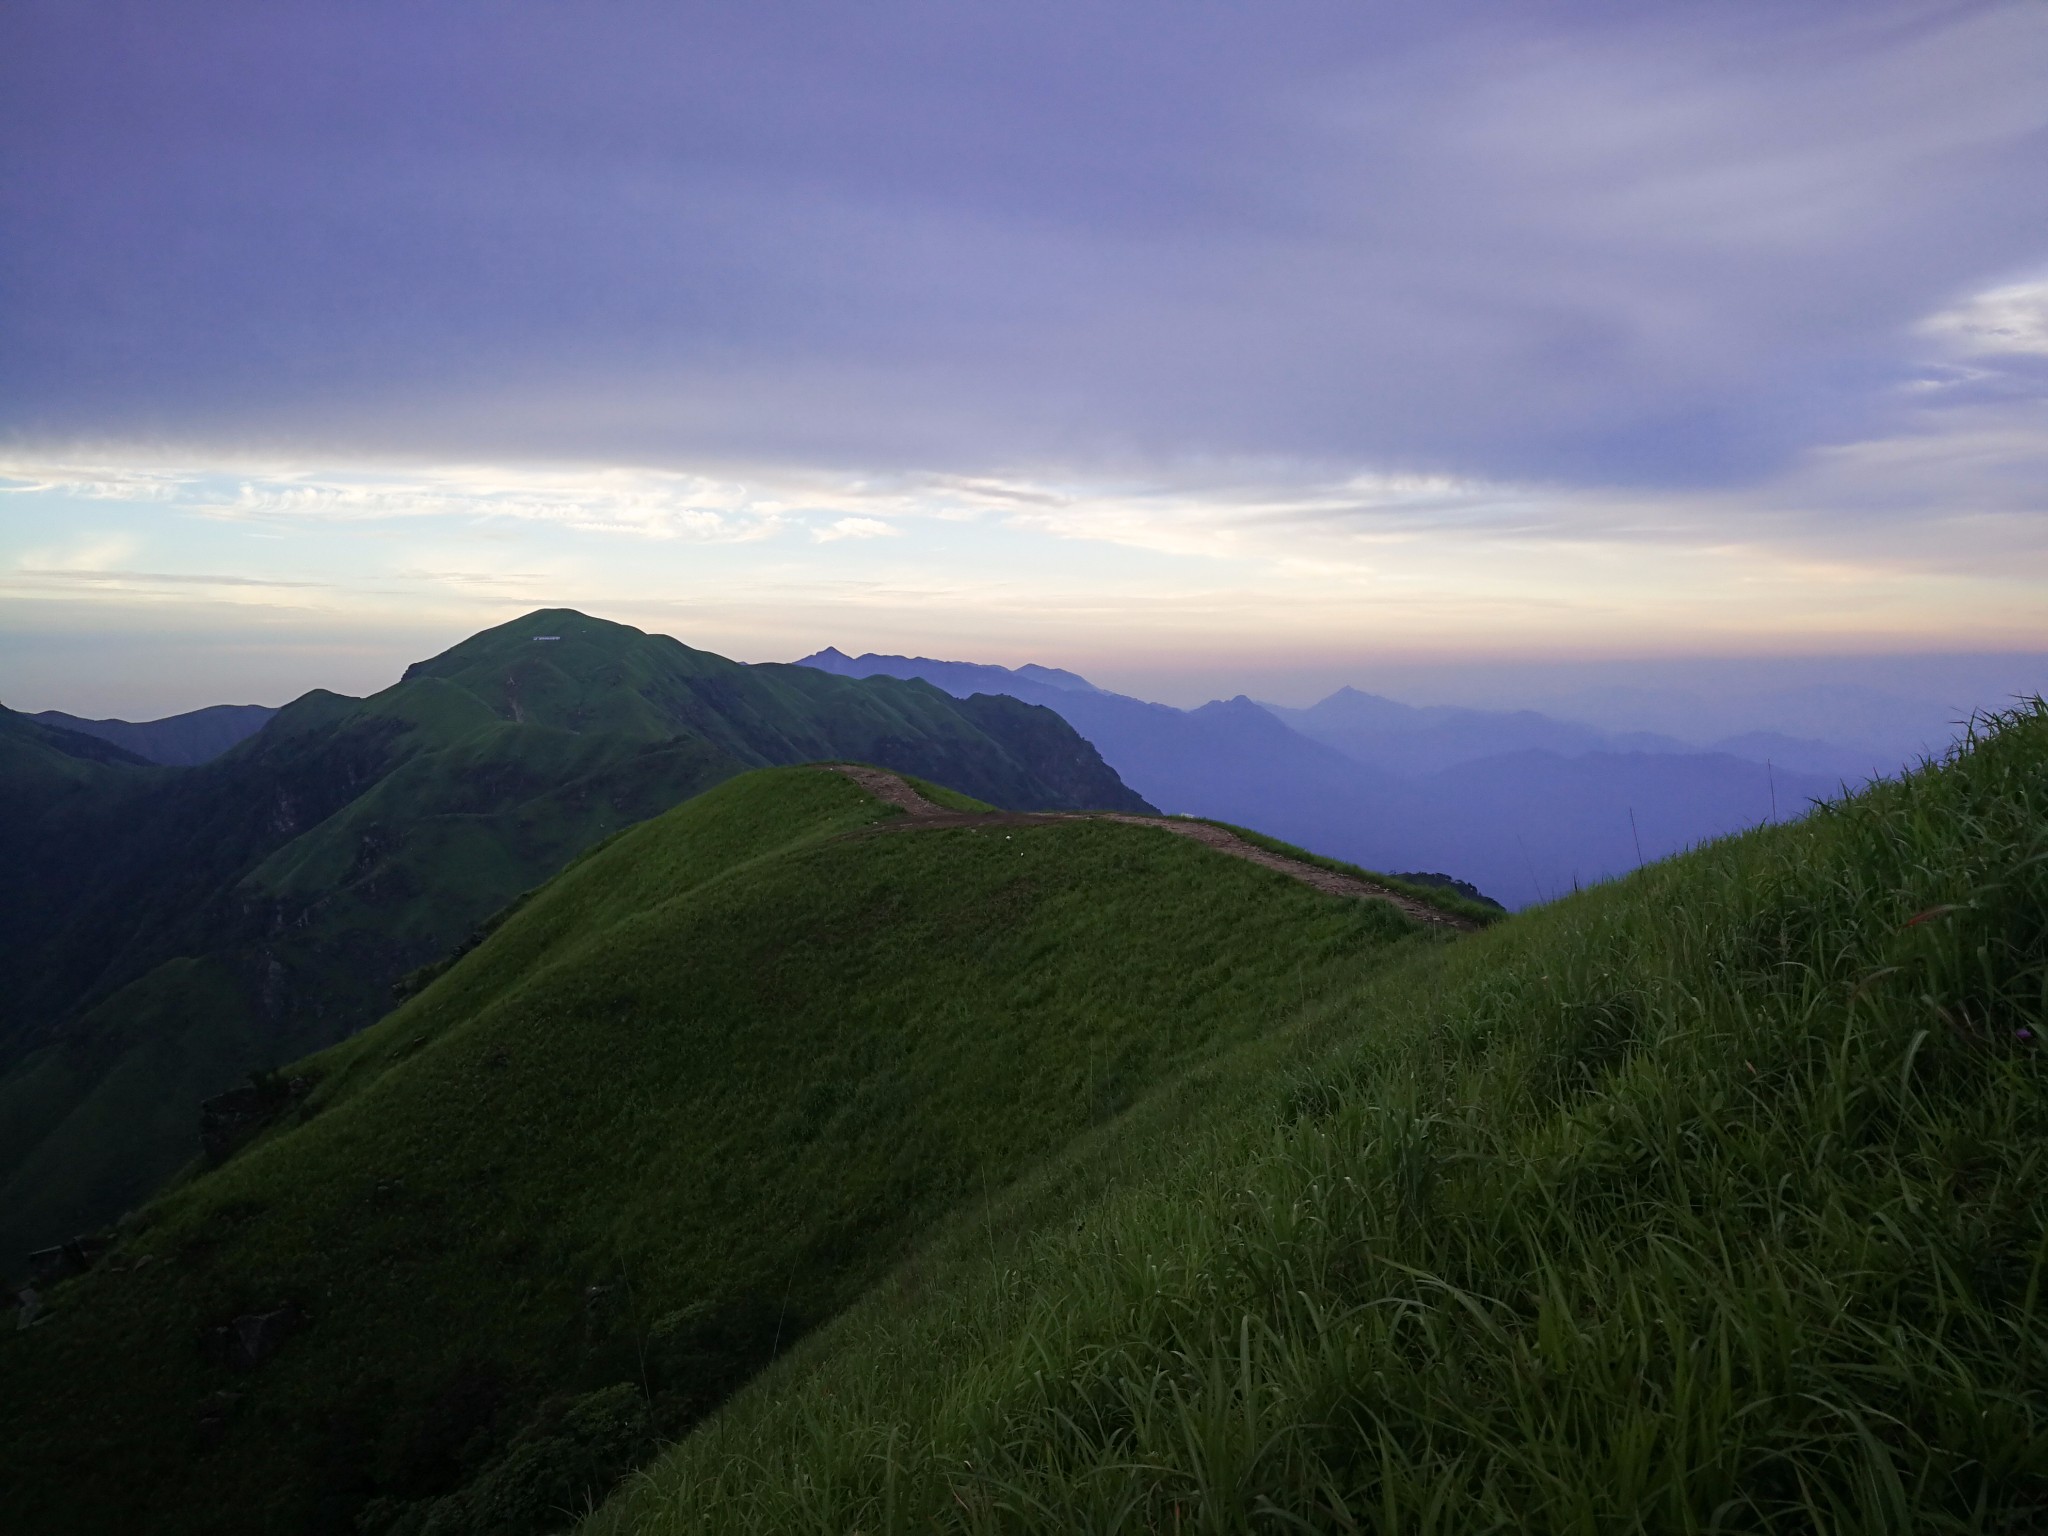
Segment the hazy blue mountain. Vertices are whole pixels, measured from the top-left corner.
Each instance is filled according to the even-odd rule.
[[[867,653],[855,659],[829,646],[794,664],[853,678],[876,676],[926,680],[957,696],[968,696],[975,692],[1010,693],[1018,686],[1045,688],[1062,692],[1101,693],[1094,684],[1072,672],[1030,664],[1014,669],[996,665],[937,661],[931,659]]]
[[[1914,759],[1915,753],[1889,754],[1881,748],[1856,746],[1795,737],[1776,731],[1752,731],[1714,741],[1707,749],[1847,784],[1852,789],[1871,779],[1895,773]]]
[[[1939,755],[1956,737],[1973,704],[2002,708],[2010,698],[1955,695],[1949,698],[1910,695],[1864,684],[1828,682],[1780,688],[1724,690],[1614,686],[1582,690],[1558,699],[1559,706],[1592,721],[1636,720],[1652,728],[1713,742],[1741,741],[1758,734],[1829,743],[1853,751],[1889,773],[1924,755]]]
[[[1614,731],[1533,711],[1411,705],[1346,687],[1309,707],[1263,706],[1297,730],[1364,763],[1408,774],[1423,774],[1498,755],[1541,750],[1569,758],[1591,754],[1722,754],[1856,786],[1875,776],[1896,771],[1908,757],[1888,758],[1882,750],[1792,736],[1778,731],[1753,731],[1706,742],[1695,742],[1652,731]]]
[[[84,719],[53,710],[39,712],[31,717],[44,724],[108,741],[151,763],[174,766],[192,766],[210,761],[258,731],[278,712],[274,708],[255,705],[217,705],[144,723],[113,719]]]
[[[1552,898],[1719,836],[1774,820],[1792,820],[1806,813],[1813,801],[1839,793],[1838,781],[1713,753],[1591,753],[1573,758],[1534,750],[1476,760],[1447,769],[1429,780],[1440,813],[1429,830],[1444,854],[1439,863],[1514,906]]]
[[[951,692],[996,691],[1055,710],[1098,750],[1127,786],[1164,811],[1215,816],[1298,842],[1303,829],[1324,837],[1335,824],[1357,832],[1416,814],[1421,799],[1412,785],[1392,774],[1377,773],[1295,730],[1245,696],[1187,711],[1102,690],[1071,673],[1036,667],[1009,668],[897,656],[848,657],[830,648],[797,663],[851,676],[883,675],[921,679]],[[1047,685],[1047,675],[1065,680]]]
[[[1240,697],[1187,711],[1107,692],[1065,672],[1058,688],[1036,680],[1049,668],[1007,668],[900,656],[851,658],[829,649],[799,663],[841,673],[919,678],[951,691],[998,690],[1054,710],[1092,743],[1129,786],[1163,809],[1225,819],[1373,869],[1441,871],[1512,907],[1524,906],[1761,821],[1800,816],[1809,802],[1869,776],[1872,766],[1856,752],[1768,732],[1742,739],[1739,751],[1705,751],[1662,734],[1610,732],[1534,712],[1415,706],[1346,688],[1307,709],[1284,709]]]
[[[1615,737],[1590,726],[1529,711],[1492,711],[1440,706],[1413,706],[1346,687],[1305,709],[1264,706],[1297,730],[1362,762],[1408,774],[1428,773],[1479,758],[1525,751],[1546,751],[1569,756],[1615,748]],[[1627,743],[1635,751],[1686,751],[1685,743],[1645,733]]]

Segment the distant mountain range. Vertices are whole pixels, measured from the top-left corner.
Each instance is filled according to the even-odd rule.
[[[1482,932],[1228,850],[1175,821],[1017,816],[878,774],[785,765],[733,776],[575,858],[368,1028],[212,1104],[206,1168],[119,1221],[35,1254],[0,1342],[0,1528],[72,1536],[770,1536],[823,1531],[1633,1530],[2038,1531],[2047,1466],[2039,1277],[2048,1192],[2042,1178],[2048,710],[2036,707],[1940,769],[1876,787],[1801,825],[1759,829]],[[957,705],[932,685],[732,664],[546,614],[562,656],[523,633],[481,637],[387,692],[388,715],[491,721],[428,780],[397,767],[400,807],[436,781],[486,801],[522,758],[690,713],[694,732],[851,736],[888,714],[916,752],[985,719],[1028,756],[1079,740],[1049,712],[983,693]],[[1639,794],[1677,763],[1711,795],[1721,755],[1528,751],[1456,763],[1428,782],[1569,818],[1578,764]],[[24,722],[0,733],[0,753],[47,812],[112,785],[207,784],[207,771],[138,767],[109,743]],[[1164,717],[1253,761],[1293,733],[1238,699]]]
[[[219,705],[147,722],[131,722],[115,719],[84,719],[50,709],[29,717],[44,725],[111,742],[147,762],[172,766],[195,766],[215,759],[262,728],[279,711],[270,707],[254,705]]]
[[[821,651],[794,665],[747,666],[622,626],[555,609],[486,632],[411,668],[395,686],[364,700],[315,691],[280,710],[227,705],[144,723],[0,712],[0,1131],[0,1250],[13,1254],[122,1209],[192,1154],[195,1104],[243,1076],[345,1037],[388,1007],[394,981],[465,943],[490,916],[617,830],[749,768],[845,756],[916,774],[1009,808],[1146,808],[1213,816],[1376,870],[1454,880],[1514,908],[1545,900],[1718,835],[1784,818],[1881,768],[1867,753],[1765,732],[1698,747],[1655,733],[1620,734],[1534,712],[1416,707],[1346,688],[1303,710],[1232,698],[1185,710],[1120,695],[1066,670]]]
[[[1614,732],[1529,710],[1497,711],[1452,707],[1410,705],[1345,687],[1309,707],[1262,706],[1294,728],[1363,762],[1408,774],[1428,773],[1487,757],[1532,750],[1573,758],[1590,754],[1723,754],[1858,785],[1897,766],[1865,750],[1761,730],[1699,744],[1652,732]]]
[[[1168,810],[1227,819],[1381,871],[1437,871],[1465,881],[1512,908],[1546,900],[1713,837],[1803,813],[1810,802],[1865,782],[1884,767],[1853,750],[1764,732],[1700,747],[1651,733],[1619,734],[1533,712],[1416,707],[1346,687],[1305,710],[1261,704],[1243,696],[1184,710],[1108,692],[1071,673],[873,654],[851,657],[829,647],[797,663],[846,676],[921,679],[955,694],[997,691],[1060,712],[1137,791]]]
[[[611,834],[750,768],[845,757],[917,774],[1010,809],[1150,809],[1057,714],[996,694],[961,700],[924,683],[840,678],[789,665],[748,666],[627,627],[556,609],[486,631],[408,670],[400,682],[364,700],[316,690],[271,715],[257,732],[197,767],[160,766],[140,751],[200,750],[201,729],[241,728],[247,714],[153,722],[132,744],[0,709],[0,1161],[0,1263],[120,1212],[194,1154],[198,1102],[244,1077],[343,1038],[386,1011],[402,975],[445,956],[499,910]]]
[[[2038,1269],[2048,1198],[2037,1175],[2048,784],[2048,710],[2035,705],[1940,767],[1507,921],[1183,821],[1013,814],[1017,808],[1208,808],[1309,844],[1505,879],[1591,878],[1698,830],[1794,813],[1799,776],[1723,752],[1654,749],[1534,715],[1418,711],[1351,694],[1289,717],[1241,697],[1178,711],[1047,675],[838,653],[948,681],[738,663],[560,609],[473,636],[367,700],[311,693],[206,765],[169,768],[101,737],[0,710],[0,1239],[20,1287],[0,1347],[0,1527],[91,1536],[545,1536],[552,1531],[1245,1528],[1262,1521],[1522,1529],[1532,1503],[1663,1526],[1782,1525],[1825,1508],[1841,1530],[1912,1529],[2034,1530],[2041,1499]],[[1617,1479],[1605,1446],[1715,1450],[1702,1478]],[[1793,1389],[1746,1340],[1798,1340]],[[834,761],[850,757],[977,789],[979,799]],[[1132,783],[1042,698],[1086,721]]]

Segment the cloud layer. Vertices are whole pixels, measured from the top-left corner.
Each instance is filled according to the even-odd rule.
[[[971,7],[889,0],[876,6],[481,8],[218,6],[199,12],[71,4],[11,7],[0,44],[7,238],[0,401],[18,431],[503,459],[509,453],[684,463],[702,454],[947,469],[1268,454],[1395,470],[1593,483],[1720,484],[1757,475],[1814,443],[1884,430],[1893,386],[1917,364],[1913,325],[1940,310],[1989,335],[2020,268],[2048,259],[2035,212],[2048,198],[2048,12],[2034,6],[1438,7],[1427,22],[1330,4]]]
[[[2041,644],[2048,590],[2048,7],[1923,3],[1362,7],[1321,0],[1206,8],[1155,0],[997,7],[914,0],[737,7],[227,3],[191,9],[33,0],[0,11],[0,565],[16,599],[324,605],[329,618],[568,599],[657,620],[669,603],[740,651],[1004,644],[1052,661],[1085,645],[1496,645]]]

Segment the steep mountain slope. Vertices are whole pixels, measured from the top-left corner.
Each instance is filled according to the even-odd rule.
[[[1455,942],[1379,901],[1338,897],[1151,827],[1082,819],[892,831],[896,811],[834,771],[786,768],[744,775],[616,837],[557,877],[393,1016],[299,1068],[314,1086],[268,1137],[160,1202],[99,1267],[43,1295],[36,1325],[0,1335],[0,1481],[25,1527],[80,1531],[419,1531],[541,1530],[648,1450],[651,1433],[679,1431],[917,1248],[933,1221],[984,1206],[1011,1180],[1219,1048],[1267,1033],[1313,994],[1358,980],[1406,949]]]
[[[691,1435],[582,1528],[588,1536],[809,1531],[1680,1531],[2003,1532],[2035,1529],[2048,1502],[2048,1052],[2048,709],[2036,702],[1966,754],[1792,824],[1732,838],[1328,991],[1291,1031],[1245,1044],[1171,1085],[1004,1200],[963,1219]]]
[[[33,718],[42,723],[108,741],[147,761],[163,765],[191,766],[210,761],[261,729],[278,712],[271,707],[252,705],[217,705],[151,721],[135,722],[113,719],[83,719],[53,710],[39,712]]]
[[[483,633],[412,669],[398,685],[362,701],[317,691],[291,704],[243,744],[199,768],[149,770],[52,751],[57,734],[107,758],[117,747],[15,720],[25,806],[4,813],[15,856],[0,873],[0,990],[10,1001],[0,1028],[0,1105],[10,1116],[0,1147],[0,1264],[118,1213],[195,1153],[198,1102],[242,1077],[340,1039],[385,1011],[398,977],[449,952],[491,914],[604,837],[750,767],[849,756],[931,776],[1009,807],[1144,809],[1059,717],[1008,698],[957,700],[923,684],[839,679],[791,666],[750,667],[569,611],[546,611]]]

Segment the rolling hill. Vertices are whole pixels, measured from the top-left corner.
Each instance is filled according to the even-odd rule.
[[[100,1265],[42,1296],[33,1326],[0,1336],[0,1481],[27,1527],[90,1531],[520,1531],[552,1528],[555,1507],[602,1488],[917,1251],[936,1222],[975,1208],[1193,1065],[1270,1032],[1315,996],[1452,937],[1381,900],[1341,897],[1154,827],[1101,819],[963,815],[920,826],[843,775],[811,767],[744,774],[612,839],[551,881],[389,1018],[290,1071],[310,1091],[277,1095],[278,1127],[219,1168],[155,1202]],[[977,803],[927,787],[945,805],[973,812]]]
[[[1456,939],[1151,828],[1102,819],[899,818],[843,776],[810,769],[748,774],[621,836],[559,876],[390,1019],[300,1068],[311,1090],[251,1149],[152,1206],[89,1271],[40,1295],[29,1326],[0,1336],[0,1475],[28,1529],[635,1533],[942,1530],[2026,1530],[2047,1502],[2048,1004],[2048,705],[1987,723],[1951,760]]]
[[[1282,1032],[1220,1052],[985,1211],[971,1211],[577,1526],[584,1536],[863,1530],[1022,1531],[1892,1531],[1986,1533],[2033,1529],[2048,1501],[2048,1183],[2041,1178],[2048,1139],[2048,711],[2036,701],[1954,756],[1788,825],[1731,838],[1316,994]]]
[[[604,838],[732,776],[762,766],[848,756],[930,776],[1009,808],[1146,808],[1057,715],[1003,696],[957,700],[926,684],[841,679],[790,666],[750,667],[621,625],[554,609],[485,632],[409,669],[398,684],[364,700],[311,692],[224,755],[195,768],[152,767],[112,744],[8,714],[0,726],[0,997],[0,1266],[13,1273],[23,1254],[117,1215],[198,1152],[198,1104],[243,1078],[344,1038],[388,1009],[396,981],[465,942],[487,918]]]

